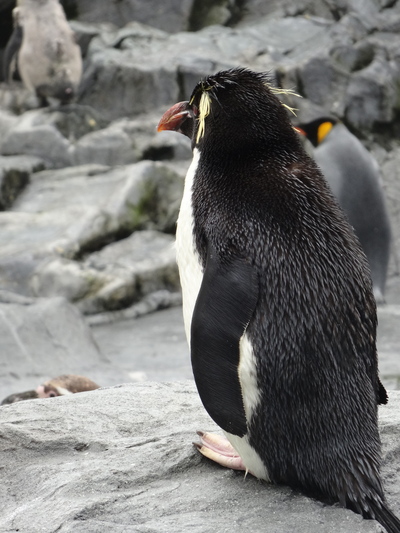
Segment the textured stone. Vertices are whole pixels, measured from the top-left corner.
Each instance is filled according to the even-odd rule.
[[[367,129],[372,129],[376,123],[390,123],[394,118],[396,109],[398,105],[399,75],[382,54],[375,58],[373,62],[367,67],[355,73],[348,86],[345,100],[346,112],[346,118],[353,127],[360,131]]]
[[[2,287],[27,295],[48,296],[60,294],[72,301],[80,302],[85,312],[113,309],[132,303],[140,296],[162,288],[166,289],[177,288],[176,268],[171,245],[172,236],[147,233],[140,248],[142,254],[152,254],[153,262],[144,262],[144,257],[130,256],[137,264],[127,270],[121,279],[117,264],[112,275],[105,265],[97,269],[91,268],[89,259],[84,265],[78,260],[83,254],[103,247],[115,239],[128,235],[136,230],[145,229],[174,232],[183,186],[182,178],[163,164],[147,161],[136,164],[113,169],[99,165],[89,165],[34,173],[28,190],[23,192],[13,206],[13,211],[0,213],[1,240],[0,259],[0,278]],[[131,240],[118,242],[111,248],[120,250],[128,242],[124,252],[129,255],[130,243],[137,246],[142,236],[139,232]],[[110,258],[111,254],[106,248],[97,256],[99,261],[102,256]],[[143,268],[150,268],[147,279],[143,272]],[[151,242],[154,250],[150,253]],[[146,238],[149,248],[145,248]]]
[[[77,0],[77,19],[86,22],[99,22],[108,21],[120,27],[134,20],[160,28],[164,30],[174,32],[188,29],[188,24],[191,11],[193,4],[193,0],[166,0],[162,2],[151,0],[124,0],[117,2],[102,2],[100,3],[96,0]]]
[[[0,156],[0,209],[6,209],[11,207],[16,198],[29,182],[31,173],[45,169],[45,164],[42,160],[34,156]]]
[[[244,482],[243,474],[225,470],[201,457],[191,445],[198,429],[217,430],[203,409],[192,382],[167,383],[147,383],[123,386],[52,399],[28,401],[1,407],[2,419],[2,436],[0,443],[2,462],[2,515],[0,521],[3,530],[52,532],[57,529],[65,531],[100,532],[180,533],[188,530],[199,533],[257,531],[272,533],[332,533],[372,533],[377,531],[376,522],[363,520],[351,511],[320,503],[288,488],[260,483],[249,475]],[[389,502],[395,512],[399,513],[399,472],[396,466],[399,459],[400,393],[392,393],[389,406],[380,408],[381,428],[384,445],[384,479]]]
[[[111,366],[106,357],[102,355],[93,339],[91,332],[77,309],[62,298],[32,299],[24,299],[2,290],[0,294],[0,324],[2,355],[0,362],[1,400],[9,394],[34,388],[45,380],[64,373],[83,374],[89,372],[91,378],[100,382],[104,381],[104,375],[110,374]],[[124,373],[114,369],[110,377],[112,384],[124,379]]]
[[[129,237],[103,247],[99,252],[92,253],[82,262],[70,260],[58,257],[42,263],[31,278],[30,285],[33,293],[42,297],[61,295],[73,302],[85,313],[95,313],[124,308],[150,294],[162,289],[176,291],[180,290],[179,279],[173,246],[173,237],[157,231],[136,231]]]

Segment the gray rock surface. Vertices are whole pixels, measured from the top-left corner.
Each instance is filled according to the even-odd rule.
[[[36,156],[22,155],[24,156],[0,156],[0,209],[3,210],[12,206],[16,198],[29,182],[30,176],[34,172],[39,171],[45,168],[44,162]]]
[[[333,533],[373,533],[379,530],[376,522],[363,520],[352,512],[335,506],[324,505],[286,487],[278,487],[259,482],[250,476],[244,482],[242,474],[223,469],[203,458],[195,451],[191,443],[196,437],[196,429],[215,431],[216,427],[203,410],[193,384],[189,382],[126,385],[54,399],[28,401],[1,407],[2,425],[0,442],[2,473],[2,512],[0,520],[0,531],[41,532],[67,531],[96,532],[180,533],[189,530],[197,533],[254,531],[276,533]],[[395,512],[400,513],[399,498],[400,479],[397,465],[399,459],[400,393],[391,393],[389,405],[379,409],[384,452],[383,475],[389,502]]]
[[[90,165],[55,171],[37,172],[31,178],[30,187],[21,194],[10,211],[0,213],[0,225],[2,232],[0,255],[0,282],[2,287],[30,296],[53,296],[58,294],[76,302],[87,312],[103,311],[131,303],[146,294],[163,288],[177,290],[178,280],[174,254],[172,250],[172,236],[154,233],[135,234],[127,240],[107,245],[112,240],[142,229],[163,231],[173,231],[182,193],[183,181],[179,175],[160,163],[144,161],[134,165],[112,168],[99,165]],[[83,258],[83,254],[107,246],[95,255]],[[129,267],[131,260],[137,263]]]
[[[108,359],[99,349],[89,328],[82,319],[80,312],[63,298],[29,299],[1,290],[0,295],[0,335],[1,339],[0,382],[1,400],[12,393],[32,389],[49,378],[65,373],[89,375],[94,380],[104,381],[104,375],[109,376],[107,383],[114,384],[126,380],[127,374],[123,371],[113,367]]]
[[[100,3],[95,0],[78,0],[76,3],[76,18],[81,21],[88,22],[100,22],[107,21],[120,27],[125,25],[132,20],[136,20],[172,32],[187,29],[194,0],[168,0],[161,2],[149,0],[119,0],[119,2],[108,2]]]

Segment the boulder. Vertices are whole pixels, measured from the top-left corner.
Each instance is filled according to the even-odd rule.
[[[74,156],[75,142],[81,137],[106,126],[106,122],[99,112],[88,106],[71,104],[69,105],[30,110],[17,117],[8,116],[4,118],[0,116],[0,129],[4,130],[0,146],[0,154],[7,155],[26,154],[38,157],[46,162],[46,166],[60,168],[76,164]],[[2,127],[3,120],[8,127]]]
[[[69,142],[52,124],[43,124],[35,125],[30,122],[31,117],[28,111],[14,129],[10,131],[3,140],[0,152],[4,155],[15,155],[19,154],[36,156],[49,162],[56,167],[60,168],[71,165],[71,159],[69,153]]]
[[[181,31],[188,29],[189,20],[194,0],[167,0],[161,3],[153,0],[124,0],[118,3],[114,2],[99,2],[95,0],[76,0],[74,18],[80,21],[87,22],[100,22],[107,21],[112,23],[119,27],[125,26],[129,21],[138,21],[171,32]]]
[[[130,164],[139,160],[142,154],[137,150],[128,134],[118,125],[113,125],[86,135],[80,138],[75,145],[74,154],[72,163],[76,165],[81,165],[88,164],[94,161],[99,164],[110,166]]]
[[[0,156],[0,209],[2,210],[10,208],[13,204],[16,198],[29,182],[30,176],[32,173],[44,169],[45,167],[44,161],[34,156]]]
[[[24,298],[1,289],[0,294],[0,327],[2,343],[2,357],[0,361],[0,372],[1,396],[0,401],[10,394],[36,388],[42,382],[52,377],[62,374],[87,374],[94,380],[102,384],[115,384],[128,375],[112,367],[108,359],[103,356],[94,340],[90,329],[77,309],[61,297],[41,299]]]
[[[171,35],[137,23],[132,23],[116,32],[103,33],[92,39],[88,51],[88,63],[83,79],[80,102],[102,110],[103,115],[109,120],[153,111],[155,106],[168,106],[180,99],[188,98],[195,84],[203,76],[220,69],[243,65],[262,70],[275,69],[280,61],[295,66],[298,62],[298,58],[301,53],[311,49],[315,55],[317,49],[325,44],[327,33],[325,27],[305,19],[291,17],[276,21],[267,21],[247,27],[235,29],[218,26],[211,26],[194,33],[182,32]]]
[[[352,77],[347,89],[347,93],[345,97],[344,102],[346,109],[345,115],[348,122],[354,128],[360,132],[373,129],[376,123],[389,123],[394,120],[395,112],[398,107],[398,93],[400,85],[400,78],[398,70],[387,60],[384,54],[379,54],[369,66],[355,73]]]
[[[90,309],[105,310],[128,304],[144,294],[161,288],[168,289],[177,287],[176,267],[171,246],[171,236],[154,233],[134,235],[130,240],[118,242],[111,248],[120,254],[114,268],[105,269],[104,264],[97,269],[93,267],[90,258],[83,262],[83,255],[100,249],[115,239],[121,239],[136,230],[174,231],[183,187],[183,179],[167,166],[156,162],[144,161],[136,164],[113,169],[99,165],[91,165],[39,172],[32,175],[30,186],[19,197],[10,211],[0,213],[2,244],[0,252],[0,280],[2,287],[29,296],[49,296],[61,294],[72,301],[87,299],[88,305],[81,303],[85,312]],[[122,278],[119,264],[124,253],[127,261],[138,261],[138,267],[125,268]],[[110,258],[112,254],[105,250],[93,260],[99,266],[102,256]],[[153,259],[146,263],[138,254],[138,250]],[[143,265],[148,269],[152,263],[148,279],[143,273]]]
[[[31,280],[31,286],[34,293],[42,297],[61,295],[73,302],[86,314],[125,308],[147,295],[162,289],[176,291],[180,289],[179,278],[173,245],[174,239],[171,235],[149,230],[150,231],[136,231],[129,237],[110,244],[91,254],[82,262],[74,261],[59,257],[50,260],[42,264],[36,271]]]
[[[192,445],[197,430],[219,431],[203,409],[192,381],[169,383],[138,383],[51,399],[27,401],[1,407],[2,423],[0,445],[2,461],[2,506],[1,527],[4,531],[39,532],[103,532],[180,533],[188,530],[199,533],[257,531],[280,533],[291,531],[298,533],[372,533],[379,530],[376,522],[364,520],[351,511],[318,502],[286,487],[268,485],[242,473],[224,469],[201,457]],[[383,475],[389,503],[396,514],[400,513],[399,496],[400,480],[397,466],[399,459],[400,393],[391,393],[389,406],[380,408],[380,421],[383,443]]]
[[[139,303],[129,308],[123,310],[87,316],[86,321],[91,325],[92,333],[96,342],[104,355],[114,362],[117,367],[124,370],[133,381],[180,381],[193,378],[189,349],[184,329],[180,294],[163,291],[158,291],[146,297]],[[150,305],[152,310],[161,309],[156,312],[148,313]],[[148,308],[144,310],[145,316],[141,313],[145,304]],[[167,303],[169,307],[162,309]]]

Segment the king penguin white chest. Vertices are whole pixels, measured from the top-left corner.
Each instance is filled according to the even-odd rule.
[[[201,286],[203,278],[203,268],[195,245],[193,229],[194,223],[192,200],[192,189],[201,153],[195,148],[193,152],[193,159],[186,176],[183,196],[177,223],[176,242],[176,252],[182,290],[183,304],[183,315],[186,335],[190,347],[190,331],[193,313],[196,302]],[[238,371],[242,392],[244,406],[247,420],[250,420],[260,400],[260,394],[258,389],[255,357],[248,336],[244,333],[240,341],[240,360]],[[258,478],[269,480],[269,477],[265,466],[256,452],[250,444],[248,434],[241,438],[225,432],[228,439],[239,454],[248,470]]]

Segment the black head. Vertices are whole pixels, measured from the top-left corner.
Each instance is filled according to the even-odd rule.
[[[301,123],[296,126],[297,131],[305,135],[315,148],[324,140],[331,130],[335,124],[339,122],[337,118],[330,116],[324,116],[307,123]]]
[[[277,145],[283,150],[288,142],[293,142],[296,138],[285,107],[275,95],[267,74],[254,72],[244,68],[235,68],[212,75],[202,80],[196,85],[188,102],[182,102],[174,106],[164,114],[159,125],[159,130],[169,129],[183,133],[192,139],[192,145],[201,147],[205,144],[212,149],[230,148],[235,149],[239,144],[243,147],[250,143],[256,149],[257,145],[262,145],[263,151],[268,150],[268,146]]]

